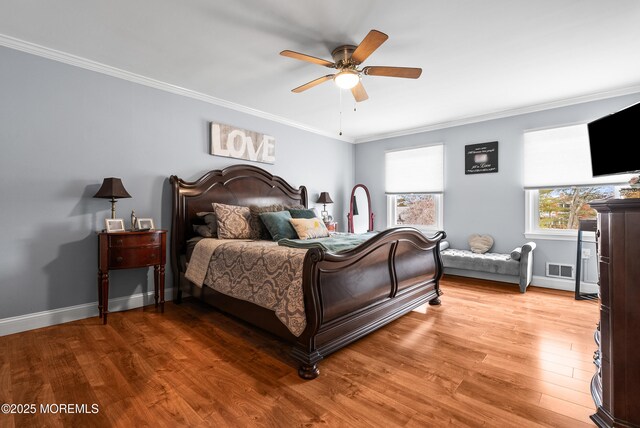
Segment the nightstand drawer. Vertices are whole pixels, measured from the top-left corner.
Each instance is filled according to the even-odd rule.
[[[146,233],[144,234],[132,233],[130,234],[120,234],[109,236],[109,247],[114,248],[139,247],[142,246],[160,246],[161,237],[160,233]]]
[[[149,266],[161,264],[161,248],[159,247],[151,247],[147,249],[135,248],[112,248],[109,255],[109,268],[113,269]]]

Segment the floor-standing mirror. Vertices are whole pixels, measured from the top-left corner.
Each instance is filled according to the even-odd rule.
[[[366,186],[358,183],[352,190],[350,202],[350,209],[347,215],[348,219],[348,233],[364,233],[369,231],[373,231],[374,215],[371,211],[371,201],[369,192]]]

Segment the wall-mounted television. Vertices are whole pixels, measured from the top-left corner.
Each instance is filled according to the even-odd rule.
[[[588,123],[588,132],[591,157],[592,173],[594,177],[608,175],[640,172],[640,158],[629,151],[633,147],[637,147],[640,142],[640,103],[638,103]]]

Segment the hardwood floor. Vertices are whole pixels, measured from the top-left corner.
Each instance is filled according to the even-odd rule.
[[[357,427],[496,426],[538,426],[569,427],[594,426],[587,417],[595,411],[588,386],[594,370],[592,359],[594,350],[593,333],[598,317],[598,302],[574,300],[572,293],[531,287],[523,296],[515,285],[447,276],[442,281],[443,294],[441,307],[422,307],[320,362],[321,377],[311,381],[300,380],[288,348],[270,336],[227,317],[194,300],[186,299],[182,305],[167,303],[164,314],[156,313],[153,306],[109,315],[109,325],[103,325],[96,318],[0,337],[0,403],[36,404],[35,414],[0,414],[0,427],[51,426],[194,426],[239,427],[342,426]],[[69,405],[76,413],[61,410],[61,405]]]

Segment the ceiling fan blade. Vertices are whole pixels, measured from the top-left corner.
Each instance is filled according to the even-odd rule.
[[[356,102],[361,102],[366,100],[369,98],[367,93],[364,88],[361,82],[359,82],[356,86],[351,89],[351,91],[354,97]]]
[[[321,65],[327,67],[331,68],[335,68],[335,63],[319,58],[304,54],[289,50],[283,50],[280,55],[296,59],[313,63]]]
[[[371,30],[358,46],[351,56],[351,60],[357,64],[364,62],[374,51],[388,39],[388,35],[379,31],[375,30]]]
[[[409,78],[415,79],[419,78],[422,72],[421,68],[398,67],[376,66],[365,67],[362,71],[365,75],[382,76],[390,77]]]
[[[299,93],[318,85],[328,80],[332,79],[334,75],[333,74],[329,74],[309,82],[293,89],[292,92],[297,93]]]

